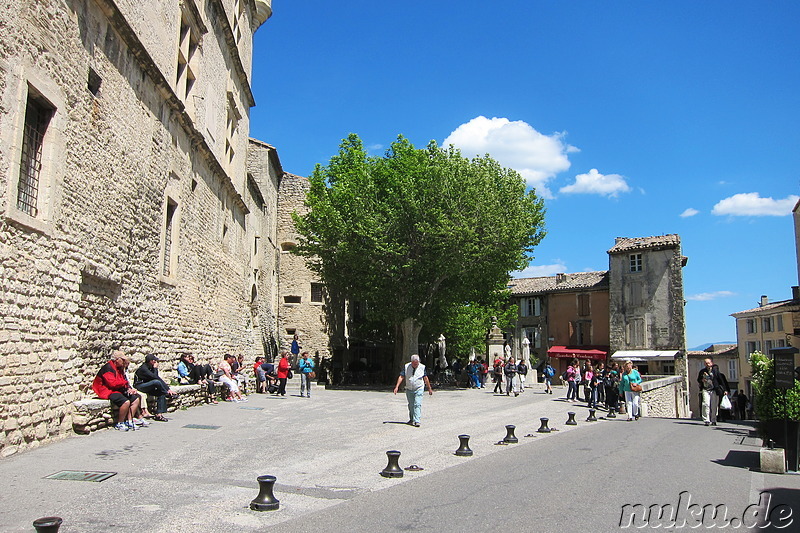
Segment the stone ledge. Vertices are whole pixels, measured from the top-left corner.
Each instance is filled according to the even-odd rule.
[[[644,392],[664,387],[671,385],[675,383],[679,383],[683,381],[683,376],[664,376],[649,380],[645,380],[641,383],[642,387],[642,392]]]
[[[109,400],[96,398],[88,398],[73,402],[72,423],[73,430],[80,434],[88,434],[94,431],[108,427],[112,427],[115,423],[116,417],[116,410]],[[205,404],[207,400],[205,390],[198,384],[192,385],[182,385],[170,386],[179,395],[174,397],[168,397],[167,410],[169,412]],[[151,410],[155,401],[154,397],[142,394]],[[219,386],[224,387],[222,383],[214,383]]]

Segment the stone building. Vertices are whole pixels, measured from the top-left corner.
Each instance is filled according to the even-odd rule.
[[[512,335],[512,352],[520,355],[522,347],[522,339],[527,338],[530,344],[531,357],[536,357],[541,364],[549,356],[558,376],[564,371],[572,358],[595,360],[606,360],[609,348],[609,287],[607,271],[565,274],[560,272],[557,276],[516,279],[509,283],[513,302],[519,306],[519,316]]]
[[[281,170],[268,155],[261,154],[272,166],[252,168],[248,160],[249,109],[254,105],[250,84],[253,33],[271,14],[270,0],[158,0],[144,3],[127,0],[10,1],[0,13],[0,276],[0,452],[3,456],[70,431],[70,404],[85,394],[97,369],[106,361],[110,347],[119,346],[130,353],[136,366],[151,352],[164,358],[169,369],[180,351],[191,351],[210,361],[226,352],[243,353],[249,358],[268,349],[275,331],[277,280],[276,198]]]
[[[328,296],[323,285],[316,274],[309,269],[304,258],[290,253],[299,240],[291,214],[295,212],[302,214],[307,211],[304,200],[311,184],[306,178],[286,173],[280,183],[278,209],[278,238],[280,250],[279,318],[277,326],[282,349],[289,349],[294,335],[298,335],[299,341],[302,351],[308,351],[318,364],[330,358],[328,321],[326,315]]]
[[[614,246],[609,250],[610,330],[610,344],[614,359],[635,359],[641,371],[652,374],[676,374],[686,375],[685,360],[685,324],[682,270],[688,259],[681,254],[680,237],[676,234],[639,238],[617,238]]]

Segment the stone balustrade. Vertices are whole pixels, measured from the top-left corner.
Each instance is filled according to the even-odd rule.
[[[641,399],[642,412],[643,416],[673,418],[683,418],[687,416],[685,400],[685,394],[683,388],[684,380],[683,376],[643,376]]]

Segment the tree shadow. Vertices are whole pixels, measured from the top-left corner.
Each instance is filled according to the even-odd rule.
[[[714,460],[711,462],[725,466],[747,469],[753,471],[760,471],[760,456],[758,451],[752,450],[730,450],[725,458]]]

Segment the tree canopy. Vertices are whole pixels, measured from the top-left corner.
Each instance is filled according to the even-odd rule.
[[[470,302],[485,302],[490,294],[505,287],[510,272],[526,266],[533,248],[544,236],[544,204],[534,191],[526,191],[525,181],[516,171],[502,167],[489,156],[467,159],[454,147],[443,148],[431,141],[425,149],[417,149],[401,135],[381,157],[369,156],[357,134],[350,134],[326,166],[318,165],[311,176],[306,202],[309,209],[305,215],[294,215],[300,238],[296,250],[331,289],[353,299],[368,302],[370,310],[402,331],[402,357],[415,352],[421,325],[446,314],[445,310]]]

